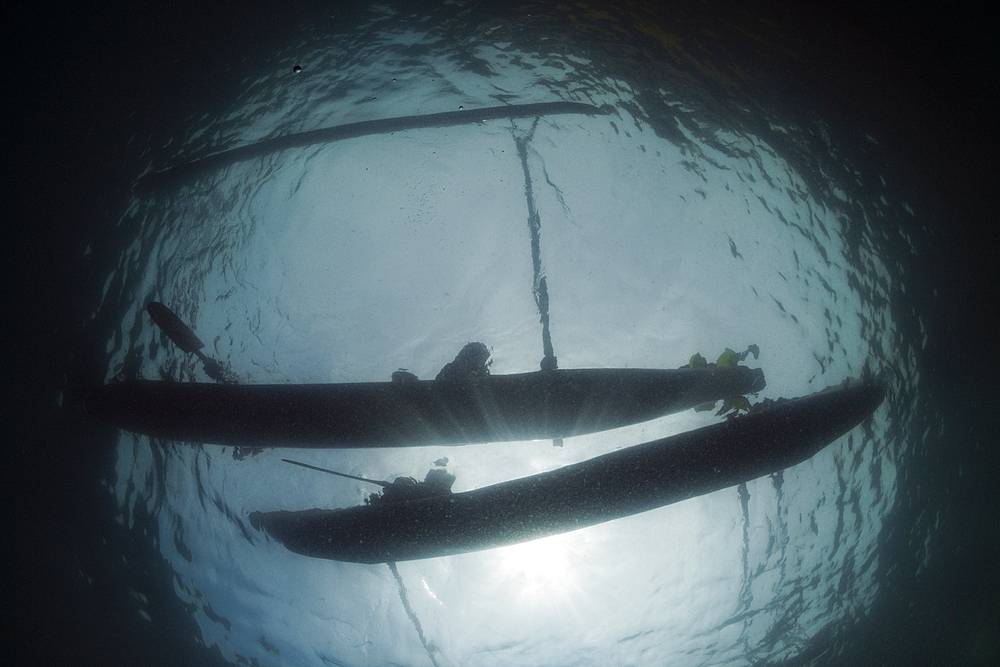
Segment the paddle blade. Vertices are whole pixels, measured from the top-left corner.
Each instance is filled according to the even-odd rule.
[[[184,352],[191,353],[196,351],[205,345],[184,322],[166,306],[159,302],[152,301],[147,305],[147,310],[154,322],[163,332],[172,341]]]

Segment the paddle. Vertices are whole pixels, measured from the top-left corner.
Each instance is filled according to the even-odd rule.
[[[383,487],[388,487],[392,484],[386,481],[374,480],[338,472],[331,470],[287,459],[281,459],[281,461],[307,468],[314,470],[355,480],[369,483],[379,485]]]
[[[147,306],[147,310],[154,322],[168,338],[178,346],[183,352],[196,354],[202,361],[207,375],[220,382],[231,383],[236,383],[226,372],[219,362],[204,355],[199,349],[206,346],[183,321],[172,311],[166,306],[160,302],[152,301]]]

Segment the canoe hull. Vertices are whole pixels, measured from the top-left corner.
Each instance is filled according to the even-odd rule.
[[[312,557],[362,563],[379,563],[445,556],[519,543],[624,517],[755,479],[804,461],[869,417],[884,399],[884,389],[877,383],[854,383],[776,405],[770,409],[678,435],[620,450],[560,469],[462,493],[407,502],[329,510],[254,512],[249,519],[293,552]]]
[[[92,394],[87,402],[89,413],[121,429],[169,440],[242,446],[343,448],[459,444],[569,437],[632,424],[727,397],[758,391],[765,386],[762,370],[741,367],[711,368],[691,369],[569,369],[444,381],[291,385],[235,385],[137,380],[107,384]]]

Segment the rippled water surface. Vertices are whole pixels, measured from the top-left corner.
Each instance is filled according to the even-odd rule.
[[[650,512],[521,545],[394,566],[345,564],[296,556],[249,525],[250,511],[350,506],[362,502],[370,488],[282,463],[283,456],[369,478],[419,477],[445,456],[459,492],[539,472],[717,421],[712,413],[686,413],[623,429],[565,440],[401,449],[234,452],[233,448],[164,443],[122,432],[106,485],[121,522],[160,552],[184,614],[196,622],[197,640],[238,664],[421,665],[750,665],[836,655],[849,642],[839,634],[871,613],[894,557],[885,545],[899,484],[937,428],[919,373],[925,325],[906,299],[908,272],[923,252],[919,205],[891,187],[876,138],[838,128],[822,115],[797,113],[763,70],[743,69],[722,23],[668,25],[643,11],[603,12],[586,6],[521,8],[516,15],[450,5],[421,15],[375,6],[346,20],[317,20],[225,98],[204,100],[203,113],[173,130],[166,149],[154,145],[119,225],[125,243],[94,310],[116,313],[105,376],[209,380],[151,324],[144,305],[162,300],[195,328],[210,354],[246,383],[386,381],[400,367],[429,380],[470,340],[488,344],[495,375],[536,370],[551,350],[561,368],[676,368],[698,352],[710,358],[757,343],[768,384],[758,399],[802,396],[866,372],[885,373],[891,392],[871,420],[802,464],[777,474]],[[350,123],[555,101],[587,104],[596,112],[463,121],[443,127],[392,129],[218,160],[208,168],[168,177],[169,170],[232,149]],[[918,569],[934,555],[941,511],[930,510],[908,529]],[[168,613],[136,589],[137,613],[160,624]]]

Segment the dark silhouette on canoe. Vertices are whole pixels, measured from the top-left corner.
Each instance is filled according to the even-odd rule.
[[[486,345],[480,342],[468,343],[458,354],[455,360],[445,365],[434,379],[439,382],[457,381],[484,377],[489,374],[490,353]]]
[[[418,482],[415,478],[407,476],[399,476],[391,482],[383,480],[377,480],[344,473],[297,461],[283,458],[282,461],[306,468],[345,478],[364,482],[382,487],[382,493],[373,493],[364,500],[367,505],[405,501],[450,494],[456,477],[442,468],[447,464],[447,458],[440,459],[434,464],[442,467],[430,469],[422,482]]]
[[[361,563],[381,563],[436,557],[510,545],[621,518],[745,482],[801,463],[869,417],[884,399],[885,390],[879,382],[850,382],[803,398],[771,402],[768,409],[681,434],[624,449],[552,471],[465,492],[340,509],[257,512],[250,514],[251,525],[264,530],[290,550],[306,556]]]
[[[455,481],[455,476],[442,469],[437,468],[429,470],[423,481],[418,481],[412,477],[398,477],[391,483],[384,484],[382,494],[371,494],[365,500],[367,505],[374,506],[418,500],[427,498],[448,496],[453,493],[451,489]]]

